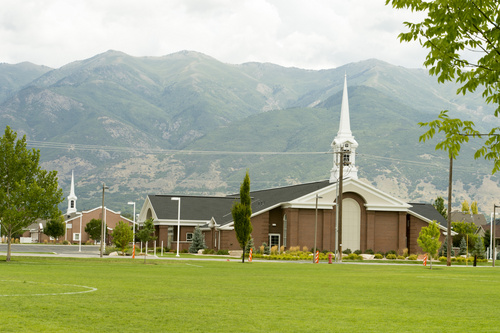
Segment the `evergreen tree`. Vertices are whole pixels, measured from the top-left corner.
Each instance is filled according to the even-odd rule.
[[[245,252],[248,253],[250,252],[250,249],[255,250],[253,237],[251,235],[250,238],[245,249]]]
[[[236,236],[241,248],[243,249],[242,262],[244,262],[246,246],[249,240],[252,231],[251,216],[252,212],[251,208],[250,187],[250,180],[248,170],[247,171],[244,180],[240,188],[240,202],[234,202],[232,209],[232,214]]]
[[[445,256],[446,258],[447,254],[447,243],[448,245],[447,237],[445,237],[445,240],[440,250],[439,256]]]
[[[482,237],[478,237],[478,238],[476,241],[474,249],[474,254],[477,255],[478,258],[483,259],[485,258],[485,249],[484,242]]]
[[[197,226],[194,231],[191,246],[190,244],[189,251],[191,253],[196,253],[201,249],[205,249],[206,247],[205,243],[201,229]]]
[[[467,251],[467,245],[465,237],[462,237],[461,241],[460,242],[460,246],[459,255],[466,255]]]
[[[433,203],[433,205],[438,212],[446,219],[447,219],[447,210],[444,204],[444,201],[443,197],[440,196],[439,195]]]

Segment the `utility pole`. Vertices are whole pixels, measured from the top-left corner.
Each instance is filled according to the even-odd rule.
[[[337,205],[338,213],[338,222],[337,220],[338,226],[338,244],[339,262],[342,262],[342,214],[343,180],[344,158],[344,151],[342,147],[341,146],[340,153],[340,157],[339,184],[339,192]]]

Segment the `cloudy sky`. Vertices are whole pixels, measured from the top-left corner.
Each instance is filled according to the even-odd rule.
[[[111,49],[121,51],[133,56],[160,56],[183,50],[191,50],[201,52],[227,63],[238,64],[251,61],[269,62],[285,66],[313,69],[333,68],[352,62],[375,58],[406,67],[421,67],[426,54],[417,42],[410,44],[401,44],[397,38],[399,33],[406,30],[402,21],[415,21],[419,18],[408,11],[399,11],[385,5],[384,0],[142,0],[2,0],[0,15],[0,62],[13,64],[25,61],[57,68],[75,60],[82,60]]]

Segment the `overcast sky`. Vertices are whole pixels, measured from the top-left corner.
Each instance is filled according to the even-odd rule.
[[[85,59],[111,49],[121,51],[133,56],[160,56],[183,50],[190,50],[204,53],[226,63],[237,64],[254,61],[311,69],[335,68],[348,63],[372,58],[407,67],[421,67],[426,54],[417,42],[401,44],[397,38],[399,33],[406,30],[402,21],[417,21],[417,16],[407,11],[399,11],[384,5],[386,0],[139,0],[2,0],[0,15],[0,62],[13,64],[25,61],[57,68],[73,61]]]

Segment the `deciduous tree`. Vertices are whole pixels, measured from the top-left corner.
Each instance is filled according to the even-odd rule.
[[[27,149],[26,136],[21,139],[17,139],[17,134],[7,126],[4,135],[0,139],[0,220],[3,235],[7,236],[8,242],[6,261],[11,261],[11,243],[12,235],[33,223],[38,219],[48,220],[57,218],[61,213],[58,208],[58,204],[63,201],[62,190],[58,188],[57,171],[48,172],[39,166],[40,152],[35,149]]]
[[[43,233],[50,237],[52,237],[55,239],[64,235],[66,230],[66,226],[63,220],[62,221],[62,216],[59,217],[48,221],[43,231]]]
[[[154,236],[155,231],[153,219],[151,218],[146,220],[136,233],[136,238],[140,241],[147,244],[149,241],[156,240],[157,236]],[[144,263],[146,263],[147,252],[144,257]]]
[[[120,220],[112,232],[113,242],[117,248],[119,248],[123,255],[124,255],[126,250],[128,247],[129,243],[133,241],[133,232],[131,227],[126,223]]]
[[[101,240],[101,236],[102,220],[100,219],[91,219],[86,225],[84,230],[89,236],[89,237],[95,241],[99,241]],[[107,232],[107,228],[105,228],[106,230]]]
[[[423,13],[427,16],[420,22],[415,23],[409,22],[404,22],[409,31],[400,34],[399,38],[401,42],[419,41],[421,45],[429,51],[424,62],[431,75],[437,76],[438,82],[455,82],[460,85],[456,94],[464,94],[478,90],[482,90],[482,95],[486,102],[495,105],[494,117],[498,117],[500,113],[500,65],[500,8],[497,0],[470,1],[454,1],[450,0],[440,1],[414,0],[386,0],[386,5],[390,3],[394,8],[410,10]],[[493,127],[488,132],[482,147],[475,153],[475,159],[482,156],[494,161],[493,174],[500,169],[500,136],[496,135],[500,132],[500,127]],[[456,133],[453,128],[448,128],[445,133]],[[442,111],[439,117],[443,116],[446,111]]]
[[[244,180],[240,187],[240,202],[235,202],[232,207],[232,215],[234,223],[234,227],[237,239],[243,251],[242,262],[244,264],[245,252],[246,246],[251,236],[252,229],[251,218],[252,211],[251,208],[250,185],[250,180],[248,170],[247,171]]]
[[[436,221],[432,221],[427,227],[422,227],[417,240],[418,245],[422,248],[423,251],[428,253],[430,258],[430,267],[432,270],[432,259],[436,254],[441,244],[439,240],[440,233],[438,225]]]

